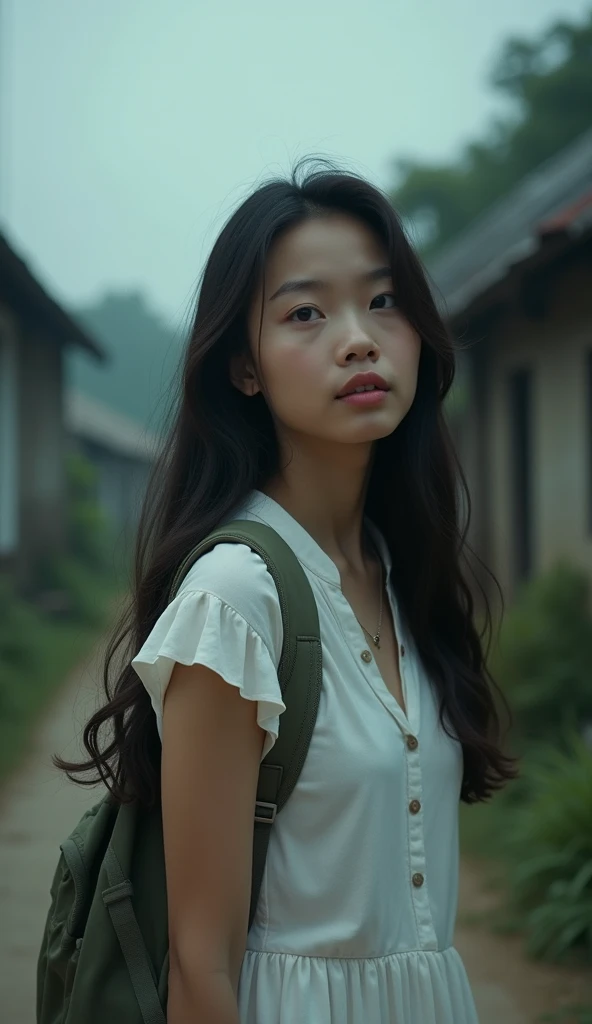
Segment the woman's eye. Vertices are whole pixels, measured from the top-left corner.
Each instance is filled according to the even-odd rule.
[[[303,323],[309,323],[323,315],[314,307],[310,306],[302,306],[292,312],[288,317],[288,321]],[[372,300],[371,308],[388,309],[396,308],[395,296],[391,293],[381,293]],[[378,302],[379,305],[373,307],[373,304]],[[319,317],[312,317],[316,313]]]
[[[319,311],[313,307],[303,306],[292,312],[288,318],[288,320],[294,322],[307,323],[311,322],[312,318],[306,314],[315,313],[319,313]],[[295,322],[294,318],[298,318]]]
[[[382,293],[374,298],[372,301],[374,303],[380,300],[388,300],[390,303],[390,305],[386,304],[376,307],[382,309],[395,308],[396,304],[395,297],[392,293]]]

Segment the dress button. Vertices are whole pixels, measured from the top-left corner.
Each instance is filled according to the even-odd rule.
[[[409,809],[411,814],[417,814],[421,808],[421,804],[419,800],[415,799],[409,803]]]
[[[414,887],[418,888],[422,886],[424,882],[424,878],[423,874],[419,873],[415,873],[412,877],[412,882]]]
[[[361,652],[361,658],[364,662],[368,663],[372,661],[372,655],[370,651],[366,649]]]
[[[406,738],[407,747],[411,750],[416,750],[418,747],[418,741],[416,737],[412,735],[408,735]]]
[[[403,644],[401,644],[400,649],[400,653],[403,658],[405,655],[405,648]]]

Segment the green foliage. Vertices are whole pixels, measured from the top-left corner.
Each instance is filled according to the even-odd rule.
[[[527,742],[547,740],[554,742],[561,731],[588,720],[592,722],[592,617],[590,613],[589,580],[583,572],[566,564],[558,564],[551,571],[527,584],[505,616],[499,643],[492,660],[492,671],[503,687],[510,702],[520,738]]]
[[[546,1013],[537,1018],[537,1024],[592,1024],[592,1005],[575,1004],[571,1004],[551,1013]]]
[[[105,600],[113,588],[113,580],[104,574],[96,574],[78,560],[70,556],[46,558],[43,567],[43,582],[48,591],[63,595],[63,601],[58,602],[60,618],[88,625],[98,625],[103,621]]]
[[[10,580],[6,577],[0,577],[0,764],[3,760],[4,732],[8,742],[21,708],[28,698],[27,687],[25,681],[41,674],[43,670],[43,661],[42,654],[36,641],[42,624],[42,619],[38,612],[15,594]]]
[[[575,954],[592,962],[592,752],[577,733],[564,736],[561,746],[530,747],[524,757],[520,781],[507,788],[489,803],[461,810],[462,845],[465,852],[495,860],[496,864],[491,880],[503,895],[502,905],[490,913],[491,924],[499,931],[520,931],[525,937],[527,950],[532,957],[560,961]]]
[[[116,589],[113,580],[97,580],[90,570],[68,558],[61,563],[55,561],[56,573],[62,572],[59,582],[66,588],[71,612],[57,618],[44,612],[16,594],[8,578],[0,576],[0,779],[15,766],[26,745],[32,724],[51,696],[73,668],[85,655],[105,625]]]
[[[506,693],[513,712],[515,733],[513,747],[522,750],[521,777],[484,805],[461,809],[461,834],[464,851],[494,859],[506,898],[501,920],[504,928],[523,931],[530,955],[556,961],[577,954],[592,962],[592,751],[584,739],[592,722],[592,627],[589,580],[579,569],[560,563],[525,586],[506,614],[490,667]],[[565,1020],[586,1021],[586,1016],[571,1016]],[[499,923],[499,911],[493,917]]]
[[[462,849],[467,855],[498,862],[503,866],[511,859],[509,850],[514,820],[520,813],[527,799],[526,784],[523,773],[517,779],[495,794],[489,801],[469,806],[463,804],[460,809],[460,833]]]
[[[513,864],[508,878],[512,905],[524,914],[523,922],[531,955],[559,961],[572,950],[581,948],[592,963],[592,752],[577,734],[572,734],[565,750],[547,748],[530,757],[525,768],[530,795],[528,802],[513,817],[511,845]]]
[[[14,642],[26,655],[26,666],[5,661],[0,654],[0,782],[19,762],[28,742],[33,724],[56,690],[76,664],[87,655],[99,632],[97,628],[77,623],[49,621],[40,615],[35,624],[35,631],[17,635]]]
[[[491,78],[492,86],[510,100],[511,112],[491,125],[485,139],[467,145],[457,162],[450,165],[432,164],[410,160],[400,161],[396,167],[399,183],[393,193],[394,204],[406,219],[429,225],[423,247],[425,256],[432,255],[527,174],[591,126],[592,92],[592,10],[580,26],[559,21],[535,40],[509,39],[501,52]]]
[[[36,653],[33,645],[26,642],[26,638],[34,636],[39,620],[39,615],[31,606],[16,596],[9,577],[0,576],[0,680],[8,672],[14,673],[33,670],[37,667]],[[2,693],[0,688],[0,715],[1,711]]]
[[[100,572],[104,571],[108,561],[108,554],[112,541],[107,521],[96,499],[96,470],[90,461],[77,454],[69,454],[66,463],[68,498],[67,527],[67,547],[72,556],[88,567]]]
[[[107,594],[112,590],[114,581],[113,542],[107,522],[96,500],[96,471],[91,462],[77,454],[69,454],[66,464],[67,486],[67,552],[50,552],[38,564],[38,586],[42,594],[41,603],[73,622],[95,625],[102,621],[104,601]]]
[[[106,556],[109,546],[108,531],[95,503],[95,484],[92,465],[76,455],[68,460],[68,550],[66,554],[53,554],[44,558],[37,567],[35,596],[28,600],[18,595],[8,576],[0,576],[0,778],[14,766],[26,743],[31,724],[55,689],[84,655],[105,624],[112,601],[118,589],[118,581]]]

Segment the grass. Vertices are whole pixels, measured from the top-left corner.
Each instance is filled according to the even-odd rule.
[[[102,583],[94,590],[94,613],[92,618],[51,619],[32,609],[26,609],[25,617],[16,621],[27,631],[15,630],[11,657],[0,662],[0,785],[18,767],[29,745],[35,726],[69,674],[85,659],[101,636],[108,623],[114,599],[118,596],[118,589],[112,584]]]
[[[487,921],[493,930],[502,933],[521,933],[527,953],[534,958],[574,965],[590,965],[592,958],[592,754],[585,740],[577,733],[557,735],[556,746],[541,744],[525,747],[520,779],[488,802],[470,807],[461,805],[461,847],[465,856],[479,860],[497,896]]]

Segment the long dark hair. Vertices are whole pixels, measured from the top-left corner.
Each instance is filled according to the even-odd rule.
[[[443,401],[454,380],[455,350],[434,302],[424,271],[387,196],[364,180],[323,163],[311,168],[301,161],[288,179],[274,179],[256,189],[231,216],[217,239],[203,273],[196,311],[184,359],[182,380],[168,437],[151,476],[139,523],[130,601],[109,642],[103,671],[107,702],[90,718],[83,735],[88,759],[80,763],[54,760],[75,781],[90,785],[102,779],[118,802],[134,798],[149,806],[159,798],[160,744],[150,698],[130,663],[166,606],[171,578],[187,552],[233,511],[253,488],[262,488],[281,468],[273,420],[262,394],[248,399],[230,383],[229,361],[248,347],[247,316],[258,283],[262,280],[269,248],[280,234],[309,218],[331,211],[349,214],[370,226],[388,250],[399,307],[422,339],[417,392],[409,412],[394,433],[376,442],[365,511],[383,533],[391,553],[397,595],[427,671],[438,690],[442,724],[461,741],[464,754],[463,800],[469,803],[485,799],[516,774],[513,760],[500,750],[499,691],[487,672],[486,655],[492,621],[485,593],[479,609],[485,618],[485,632],[476,629],[473,593],[467,579],[468,494],[443,413]]]

